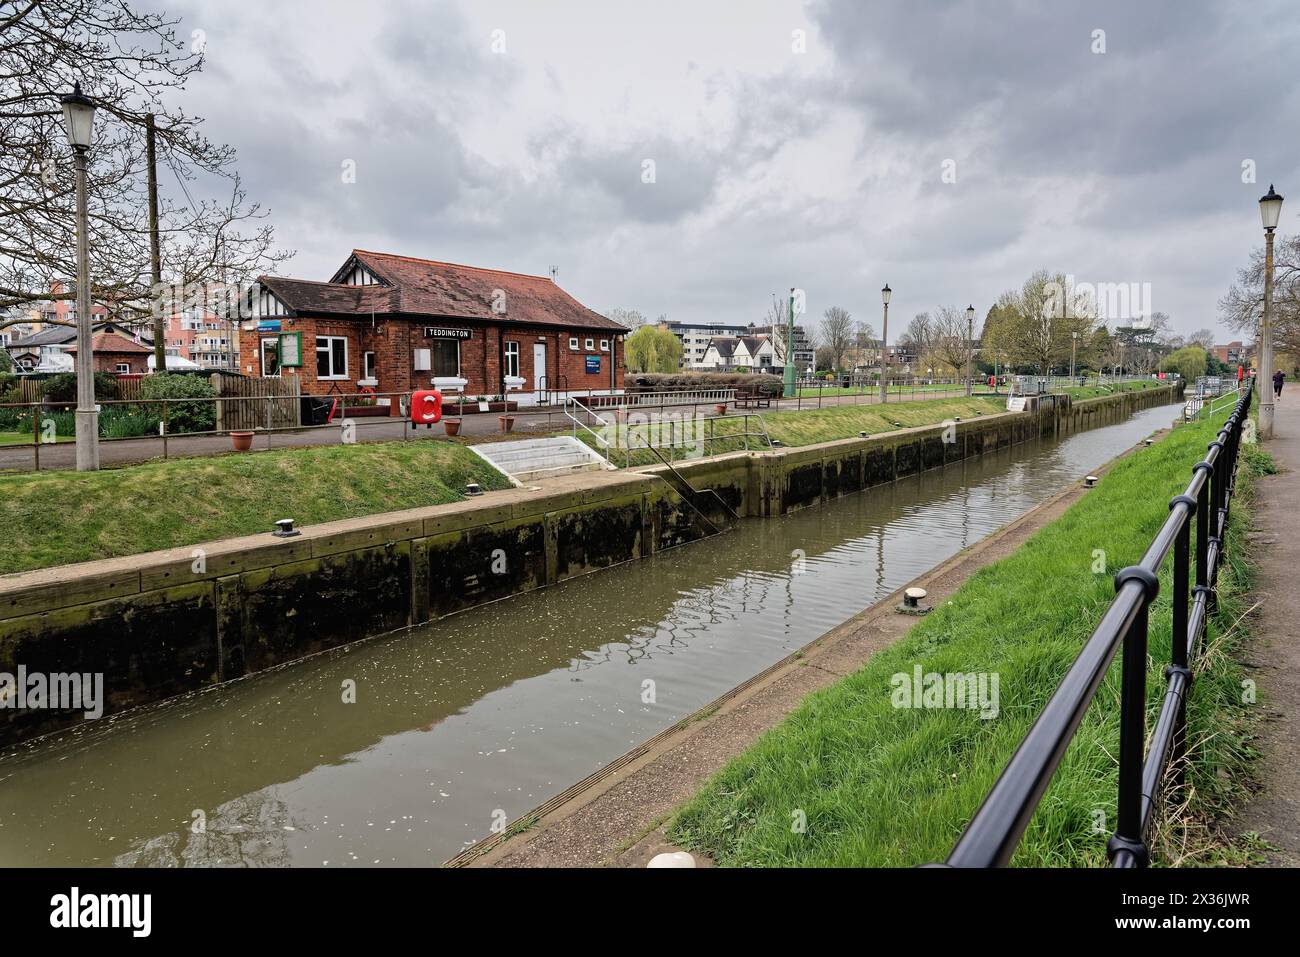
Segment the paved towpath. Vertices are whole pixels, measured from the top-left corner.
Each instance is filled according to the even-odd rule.
[[[1300,514],[1300,388],[1290,385],[1276,404],[1274,438],[1264,446],[1279,465],[1279,473],[1259,480],[1253,537],[1261,548],[1256,585],[1257,607],[1253,640],[1247,656],[1259,689],[1259,704],[1267,710],[1260,731],[1263,790],[1246,803],[1238,817],[1237,828],[1241,833],[1258,832],[1274,849],[1265,855],[1268,865],[1300,867],[1300,601],[1300,589],[1296,589],[1296,571],[1300,566],[1300,536],[1296,529],[1296,516]]]

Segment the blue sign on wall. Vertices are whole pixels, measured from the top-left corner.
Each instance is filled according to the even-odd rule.
[[[601,356],[597,355],[587,355],[585,358],[585,370],[587,374],[600,373],[601,369]]]
[[[257,327],[257,331],[261,332],[270,331],[275,331],[277,332],[281,330],[281,320],[259,320]]]

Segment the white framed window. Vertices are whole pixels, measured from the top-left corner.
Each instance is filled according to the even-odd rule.
[[[376,354],[372,351],[365,351],[363,354],[363,363],[362,378],[369,380],[376,380]]]
[[[594,338],[587,338],[585,341],[585,348],[589,351],[594,349]]]
[[[347,338],[339,336],[316,336],[316,343],[317,380],[339,380],[347,378]]]
[[[579,346],[579,339],[576,337],[569,337],[569,348],[574,351],[578,350]]]
[[[279,342],[278,337],[262,337],[260,343],[261,376],[266,377],[280,377]]]
[[[130,367],[128,363],[116,363],[116,372],[119,374],[130,374]]]
[[[600,351],[609,351],[610,343],[608,339],[601,339],[600,342]]]
[[[460,373],[460,341],[455,339],[434,339],[429,344],[431,354],[432,374],[436,377],[458,377]]]
[[[516,341],[506,341],[504,344],[504,375],[514,377],[520,377],[520,343]]]

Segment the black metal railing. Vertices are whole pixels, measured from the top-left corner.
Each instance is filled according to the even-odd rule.
[[[1185,492],[1171,499],[1169,516],[1138,565],[1126,567],[1115,576],[1116,595],[1102,619],[950,853],[946,863],[955,867],[986,867],[1007,865],[1121,644],[1124,648],[1122,665],[1117,824],[1106,849],[1114,867],[1142,867],[1150,860],[1146,841],[1172,759],[1174,789],[1181,790],[1183,783],[1187,696],[1208,617],[1215,611],[1215,586],[1222,556],[1241,436],[1246,425],[1253,394],[1248,386],[1202,462],[1197,463]],[[1158,593],[1160,568],[1172,549],[1172,659],[1166,669],[1167,689],[1151,738],[1146,748],[1146,704],[1148,613]],[[1194,551],[1191,542],[1193,520],[1196,527]]]

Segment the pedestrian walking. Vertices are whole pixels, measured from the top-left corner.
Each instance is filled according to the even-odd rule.
[[[1285,377],[1285,373],[1278,369],[1273,376],[1273,385],[1275,394],[1275,398],[1280,398],[1281,393]]]

